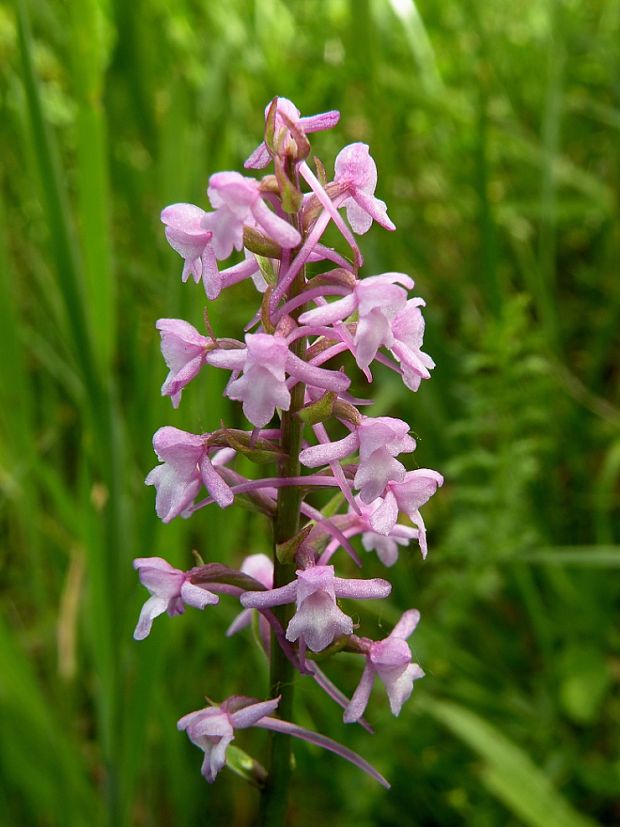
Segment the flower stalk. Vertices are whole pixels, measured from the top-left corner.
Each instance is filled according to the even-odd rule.
[[[267,779],[262,790],[258,824],[262,827],[278,827],[285,824],[292,768],[291,735],[272,730],[270,748],[270,762]],[[277,547],[285,543],[298,533],[300,525],[300,511],[302,500],[302,489],[295,485],[279,489],[273,531],[274,548],[273,553],[274,572],[273,587],[285,586],[295,578],[295,562],[281,562],[277,553]],[[284,457],[280,464],[279,475],[285,478],[298,478],[301,470],[300,457],[304,424],[297,414],[304,405],[305,385],[299,381],[292,390],[290,410],[282,413],[280,447]],[[293,720],[294,681],[295,673],[293,665],[276,644],[273,631],[270,652],[270,696],[274,698],[280,696],[279,713],[287,721]],[[293,605],[274,606],[274,613],[283,628],[287,627],[293,615]],[[305,281],[305,268],[302,269],[293,281],[287,295],[288,300],[294,299],[303,288]],[[303,354],[305,339],[300,338],[291,345],[291,352],[299,359]],[[298,315],[300,308],[293,310],[293,318]]]

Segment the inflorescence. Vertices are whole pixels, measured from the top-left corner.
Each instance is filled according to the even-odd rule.
[[[258,636],[266,653],[279,646],[298,674],[313,679],[344,711],[344,720],[368,727],[363,717],[376,676],[383,683],[392,713],[397,716],[422,672],[406,642],[420,620],[417,609],[406,610],[389,635],[380,641],[360,636],[352,617],[341,608],[339,600],[387,598],[392,588],[388,580],[340,577],[331,561],[340,550],[362,565],[350,539],[359,535],[363,547],[389,568],[396,563],[400,548],[416,541],[424,558],[427,553],[426,527],[419,510],[443,483],[442,475],[430,469],[407,470],[397,457],[417,449],[408,424],[397,418],[364,416],[358,409],[370,401],[354,398],[349,391],[351,381],[343,367],[324,367],[339,355],[348,353],[368,382],[372,382],[371,364],[376,361],[393,369],[413,392],[435,365],[422,349],[424,300],[408,296],[415,284],[408,275],[393,272],[361,278],[362,255],[354,236],[367,232],[373,222],[394,231],[385,203],[376,197],[377,170],[366,143],[352,143],[338,154],[332,181],[318,158],[310,168],[308,134],[336,126],[338,111],[304,118],[289,100],[276,97],[266,109],[265,139],[244,164],[255,171],[273,163],[273,172],[258,180],[233,171],[211,175],[208,193],[212,212],[190,204],[173,204],[161,212],[167,240],[184,260],[182,279],[202,282],[208,299],[213,302],[229,285],[251,279],[261,304],[242,339],[217,338],[209,325],[206,336],[182,319],[159,319],[162,352],[169,371],[161,390],[177,408],[185,386],[209,366],[231,372],[224,395],[241,403],[250,430],[224,428],[196,435],[167,425],[156,432],[152,444],[161,463],[148,474],[146,484],[155,486],[157,515],[166,523],[214,503],[227,509],[239,495],[273,519],[281,506],[280,493],[293,487],[299,489],[297,532],[277,543],[273,561],[264,554],[249,555],[238,570],[213,561],[182,572],[158,557],[136,559],[133,564],[150,595],[141,612],[134,638],[145,639],[156,616],[217,604],[222,593],[240,601],[241,611],[227,632],[230,636],[249,624],[256,611]],[[277,717],[279,696],[264,700],[235,696],[182,717],[177,725],[205,752],[202,773],[211,783],[223,766],[236,728],[258,727],[299,737],[338,753],[387,786],[385,779],[362,758],[333,740]],[[360,659],[360,683],[350,699],[339,691],[313,657],[327,651],[356,653]],[[233,468],[238,454],[278,469],[275,476],[249,480]],[[321,242],[328,225],[334,224],[351,251],[345,256]],[[314,490],[334,488],[336,496],[323,511],[305,501]],[[290,576],[274,588],[274,565],[289,568]],[[220,267],[236,250],[243,253],[242,260],[224,268]],[[285,625],[275,608],[292,604]],[[293,419],[299,434],[297,447],[289,439]],[[333,439],[329,431],[347,435]]]

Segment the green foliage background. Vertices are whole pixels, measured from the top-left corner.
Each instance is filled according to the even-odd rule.
[[[361,617],[369,631],[388,627],[404,608],[419,607],[423,620],[413,647],[427,674],[396,721],[378,691],[370,712],[376,736],[343,725],[338,709],[302,681],[297,692],[298,720],[356,748],[394,782],[389,794],[337,758],[299,744],[292,824],[368,827],[397,825],[578,827],[620,823],[618,599],[620,433],[618,335],[620,308],[618,192],[620,173],[620,2],[616,0],[419,0],[226,0],[22,0],[0,7],[0,356],[0,517],[4,550],[0,597],[0,823],[8,825],[249,825],[257,793],[229,772],[210,788],[199,775],[201,755],[175,728],[175,720],[210,697],[264,693],[267,668],[243,634],[224,644],[223,633],[236,611],[233,603],[157,625],[149,640],[139,645],[130,638],[144,594],[130,566],[133,556],[159,555],[187,567],[194,547],[207,558],[238,562],[244,554],[268,549],[268,529],[258,516],[236,509],[203,511],[190,521],[161,526],[142,478],[154,464],[150,435],[164,423],[199,432],[238,417],[221,397],[223,379],[215,371],[187,391],[178,413],[158,393],[165,374],[153,321],[164,315],[200,323],[205,301],[200,287],[180,284],[180,259],[165,245],[158,211],[176,200],[206,205],[205,186],[212,171],[237,168],[261,138],[263,107],[275,93],[292,98],[306,115],[338,107],[342,124],[313,141],[317,154],[329,165],[344,142],[367,141],[379,167],[379,189],[399,230],[392,235],[375,227],[362,241],[368,275],[397,269],[412,274],[427,303],[427,348],[439,366],[414,397],[391,374],[379,372],[375,412],[405,417],[420,437],[417,463],[444,471],[447,483],[427,508],[431,550],[427,563],[407,551],[398,563],[391,606]],[[229,291],[209,312],[217,333],[235,335],[251,311],[252,293],[245,284]],[[359,668],[345,657],[327,669],[350,693]],[[260,732],[237,740],[260,757],[265,745]],[[368,574],[380,575],[379,563],[368,559]]]

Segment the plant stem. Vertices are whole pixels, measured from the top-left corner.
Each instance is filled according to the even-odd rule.
[[[258,823],[260,827],[283,827],[286,819],[291,772],[291,736],[273,732],[271,738],[270,772],[262,792]],[[290,539],[299,531],[302,491],[297,485],[279,489],[274,527],[274,587],[284,586],[295,577],[295,562],[284,564],[280,562],[275,551],[277,545]],[[285,477],[298,477],[300,473],[299,457],[304,423],[295,415],[304,405],[305,385],[300,382],[292,388],[290,410],[282,413],[280,445],[286,457],[280,462],[279,475]],[[294,685],[294,667],[282,650],[272,632],[271,639],[270,672],[270,697],[280,696],[278,711],[280,717],[288,721],[292,720]],[[296,608],[290,604],[272,609],[285,629]],[[305,282],[305,268],[301,269],[288,290],[288,299],[298,295]],[[305,339],[300,339],[292,344],[290,350],[300,357],[305,348]],[[299,306],[293,316],[302,311]]]

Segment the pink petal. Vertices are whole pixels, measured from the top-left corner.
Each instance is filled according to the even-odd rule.
[[[344,712],[343,719],[345,723],[351,723],[356,722],[363,716],[369,701],[374,681],[374,672],[370,665],[366,663],[359,683],[349,703]]]
[[[269,237],[283,248],[288,249],[295,247],[301,244],[302,239],[298,231],[288,222],[284,219],[279,217],[267,207],[263,200],[259,198],[255,203],[253,207],[253,214],[257,222]]]
[[[307,467],[313,468],[328,464],[333,461],[343,459],[358,449],[359,441],[356,433],[352,433],[340,440],[336,441],[309,447],[301,451],[299,457],[300,461]]]
[[[135,640],[142,640],[146,638],[150,632],[152,625],[154,619],[165,612],[168,607],[168,601],[162,598],[155,596],[151,596],[145,603],[142,608],[137,625],[134,632],[133,636]]]
[[[245,592],[240,597],[241,604],[246,608],[253,608],[262,609],[294,602],[296,597],[297,587],[297,582],[293,581],[290,583],[281,587],[262,592],[257,591]]]
[[[365,599],[381,599],[389,596],[391,589],[391,585],[388,581],[378,578],[364,580],[360,579],[350,579],[334,577],[334,588],[336,597],[342,598]]]
[[[181,598],[185,604],[202,610],[205,606],[217,604],[220,601],[218,596],[199,586],[192,584],[189,580],[185,580],[181,588]]]
[[[280,696],[278,697],[246,706],[239,710],[232,713],[230,716],[233,726],[237,729],[247,728],[254,725],[262,718],[275,712],[279,704]]]
[[[372,529],[382,535],[389,535],[396,523],[398,516],[398,506],[394,495],[390,489],[379,506],[371,515],[369,519]]]
[[[407,639],[413,632],[419,623],[420,617],[420,612],[416,609],[411,609],[404,612],[400,619],[393,629],[388,638],[397,637],[395,638]]]
[[[332,110],[327,112],[311,116],[301,117],[298,122],[298,126],[302,128],[305,133],[311,133],[328,129],[333,127],[339,122],[340,116],[340,112],[336,110]]]
[[[357,300],[355,294],[350,295],[326,305],[305,312],[299,316],[299,323],[306,325],[327,325],[337,321],[343,320],[350,316],[356,308]]]

